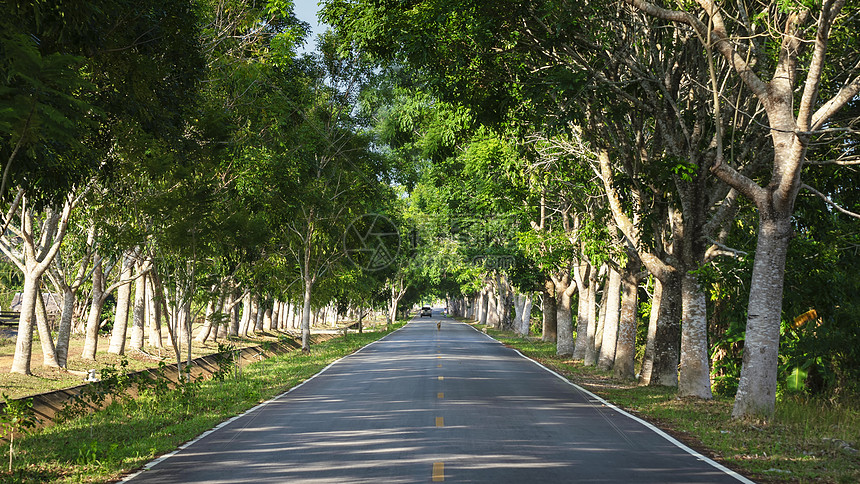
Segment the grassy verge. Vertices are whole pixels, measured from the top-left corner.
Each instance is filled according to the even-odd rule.
[[[193,382],[175,390],[157,386],[143,390],[138,398],[115,403],[102,411],[67,421],[16,441],[15,464],[12,473],[0,471],[0,482],[102,482],[114,479],[173,449],[219,423],[301,383],[335,360],[351,353],[389,333],[380,331],[338,337],[313,346],[310,355],[296,351],[276,356],[229,373],[224,379]],[[8,457],[8,447],[0,455]]]
[[[739,422],[731,419],[732,399],[721,396],[709,401],[694,399],[679,399],[675,388],[639,387],[633,382],[614,379],[610,374],[571,360],[556,357],[554,344],[519,338],[512,334],[488,329],[488,333],[501,342],[555,370],[579,385],[664,429],[691,447],[759,482],[793,482],[860,483],[860,457],[856,450],[860,441],[860,404],[854,398],[830,399],[797,395],[784,397],[778,402],[776,415],[769,422]]]

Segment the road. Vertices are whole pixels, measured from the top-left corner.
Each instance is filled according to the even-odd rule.
[[[543,482],[733,483],[750,481],[728,474],[634,419],[468,326],[440,316],[434,311],[433,319],[417,319],[395,333],[338,362],[304,384],[226,424],[130,479],[134,483],[239,483],[246,482],[369,483],[462,482],[522,483]]]

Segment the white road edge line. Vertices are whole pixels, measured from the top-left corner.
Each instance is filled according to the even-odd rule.
[[[227,420],[223,421],[214,427],[202,433],[193,439],[183,444],[173,451],[163,455],[147,463],[139,470],[127,476],[118,482],[125,483],[130,481],[139,475],[180,452],[182,450],[204,438],[210,434],[250,413],[262,408],[299,388],[325,372],[333,366],[342,360],[356,354],[369,347],[387,338],[391,335],[403,329],[406,325],[404,325],[381,338],[365,345],[354,352],[338,359],[334,361],[306,380],[301,383],[278,395]]]
[[[620,408],[571,381],[555,371],[543,365],[539,362],[526,356],[518,350],[511,348],[520,356],[557,377],[571,386],[597,400],[601,403],[617,412],[630,418],[646,427],[689,454],[707,463],[713,467],[727,474],[745,484],[756,484],[756,483],[732,470],[692,449],[665,432],[648,422]],[[466,324],[474,330],[499,344],[503,344],[489,335],[480,331],[472,325]]]

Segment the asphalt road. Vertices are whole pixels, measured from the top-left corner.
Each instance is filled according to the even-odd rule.
[[[417,319],[391,335],[338,362],[303,385],[231,421],[174,454],[156,462],[130,480],[134,483],[229,483],[256,482],[359,483],[464,482],[521,483],[554,482],[729,483],[750,482],[725,472],[695,453],[677,445],[639,421],[606,405],[600,400],[464,324],[441,318],[435,310],[433,319]],[[441,331],[435,324],[442,319]]]

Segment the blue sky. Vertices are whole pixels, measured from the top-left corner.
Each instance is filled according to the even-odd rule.
[[[315,42],[316,36],[325,30],[325,26],[319,24],[316,16],[318,8],[318,0],[294,0],[295,9],[295,13],[298,18],[310,24],[312,29],[312,33],[308,38],[305,47],[301,52],[315,50]]]

